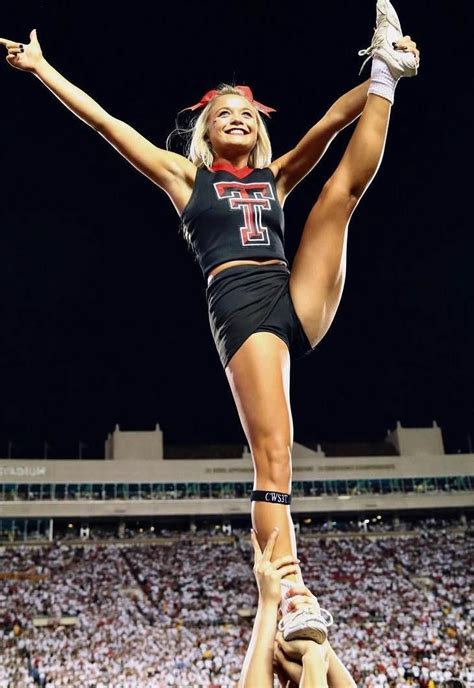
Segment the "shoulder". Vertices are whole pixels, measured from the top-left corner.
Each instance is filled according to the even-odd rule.
[[[281,159],[277,159],[277,160],[271,162],[266,169],[270,170],[276,182],[279,178],[282,170]]]

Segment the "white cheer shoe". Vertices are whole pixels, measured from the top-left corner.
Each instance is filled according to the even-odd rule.
[[[282,634],[285,641],[289,641],[297,639],[308,640],[312,640],[322,645],[327,640],[327,629],[333,622],[333,616],[327,611],[321,608],[318,614],[315,608],[305,607],[292,612],[285,614],[279,623],[278,627]]]
[[[389,0],[378,0],[376,8],[377,13],[376,20],[376,27],[371,44],[369,47],[358,52],[359,56],[367,56],[361,68],[360,73],[365,65],[372,57],[376,56],[383,60],[387,65],[393,77],[396,79],[403,77],[411,77],[417,75],[418,65],[414,53],[396,49],[392,46],[403,38],[403,34],[398,16],[393,6]]]

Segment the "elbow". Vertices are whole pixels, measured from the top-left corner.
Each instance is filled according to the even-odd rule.
[[[95,131],[104,136],[105,136],[107,131],[110,130],[111,124],[115,118],[110,115],[104,110],[100,109],[102,110],[98,112],[90,119],[89,124]]]

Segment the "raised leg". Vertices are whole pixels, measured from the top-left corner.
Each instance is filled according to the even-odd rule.
[[[255,470],[254,489],[291,493],[291,450],[293,439],[293,428],[289,398],[290,357],[286,344],[273,333],[259,332],[249,337],[232,358],[227,367],[226,372],[240,418],[252,455]],[[296,554],[294,531],[289,506],[260,502],[252,502],[252,521],[260,546],[264,548],[273,528],[278,525],[279,535],[273,553],[273,559],[289,554]]]
[[[341,161],[333,174],[324,187],[306,222],[301,241],[294,260],[290,282],[290,290],[295,308],[310,342],[314,347],[323,338],[331,324],[340,301],[345,280],[347,235],[348,223],[359,201],[378,170],[383,154],[391,108],[389,100],[370,94],[363,111]]]

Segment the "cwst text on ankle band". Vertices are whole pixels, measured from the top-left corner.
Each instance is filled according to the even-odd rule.
[[[251,492],[250,500],[271,503],[275,504],[290,505],[291,503],[291,495],[286,493],[271,491],[255,490]]]

